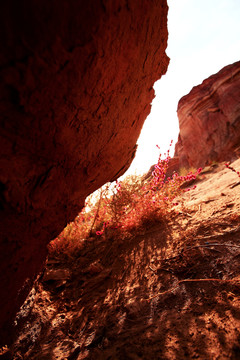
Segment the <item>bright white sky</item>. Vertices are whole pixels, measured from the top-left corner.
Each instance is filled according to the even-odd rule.
[[[151,113],[146,120],[138,142],[138,149],[137,154],[129,170],[126,174],[147,172],[151,165],[157,162],[159,151],[156,147],[157,143],[161,148],[162,154],[168,150],[171,139],[176,143],[178,135],[178,121],[176,112],[178,102],[182,96],[188,94],[193,87],[200,84],[204,79],[217,72],[225,66],[240,60],[240,0],[168,0],[169,9],[168,18],[168,26],[169,36],[168,41],[167,54],[170,58],[170,62],[167,73],[160,81],[156,82],[154,87],[156,96],[152,104],[152,109]],[[173,155],[174,149],[173,145],[171,155]]]

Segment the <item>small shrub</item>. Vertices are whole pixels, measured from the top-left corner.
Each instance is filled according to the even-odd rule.
[[[166,218],[173,207],[178,204],[176,200],[182,193],[191,190],[191,188],[182,188],[183,183],[189,182],[196,179],[201,169],[181,175],[174,173],[172,177],[165,178],[170,158],[168,149],[163,160],[160,154],[151,177],[144,180],[136,175],[127,177],[121,182],[117,181],[113,184],[106,184],[103,188],[98,191],[98,196],[95,195],[87,199],[85,207],[72,224],[69,224],[63,232],[53,242],[50,247],[51,251],[56,253],[61,251],[70,253],[75,251],[76,246],[92,236],[99,236],[114,232],[125,234],[140,229],[150,222],[154,222]]]
[[[182,167],[181,169],[180,167],[179,174],[181,176],[185,176],[189,174],[189,173],[193,173],[197,172],[197,169],[192,167],[188,168]]]

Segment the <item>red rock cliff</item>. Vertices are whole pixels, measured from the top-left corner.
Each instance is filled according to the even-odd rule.
[[[234,156],[234,152],[240,145],[240,61],[225,67],[216,74],[203,81],[201,85],[194,87],[189,94],[185,96],[179,101],[177,114],[178,113],[180,133],[178,142],[175,148],[175,156],[179,156],[181,166],[192,166],[196,167],[203,166],[214,160],[219,161],[230,159]]]
[[[150,105],[154,96],[153,83],[166,72],[169,60],[165,53],[167,42],[167,0],[106,1],[102,0],[65,0],[17,1],[9,0],[0,3],[0,24],[1,52],[0,56],[1,92],[0,110],[1,116],[0,192],[1,228],[0,263],[0,333],[1,345],[8,340],[14,315],[25,298],[46,257],[46,246],[80,210],[84,203],[85,197],[106,182],[113,180],[125,172],[134,157],[137,139],[145,119],[150,111]]]

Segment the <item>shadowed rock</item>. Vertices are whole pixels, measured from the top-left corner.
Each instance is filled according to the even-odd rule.
[[[9,340],[13,318],[26,296],[36,276],[43,267],[47,251],[47,243],[59,234],[66,224],[75,217],[83,206],[85,197],[106,182],[116,179],[127,170],[135,154],[136,142],[145,119],[149,113],[154,94],[153,84],[166,72],[169,60],[165,53],[167,42],[167,0],[102,1],[98,0],[24,1],[1,1],[0,10],[0,24],[1,52],[0,56],[1,92],[0,110],[1,114],[0,137],[1,148],[0,161],[0,207],[1,211],[0,280],[0,338],[3,345]]]

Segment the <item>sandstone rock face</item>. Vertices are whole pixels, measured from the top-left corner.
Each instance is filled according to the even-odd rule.
[[[33,281],[45,262],[47,243],[57,235],[69,221],[75,217],[83,205],[85,197],[106,182],[116,179],[127,170],[135,154],[136,142],[145,119],[150,111],[150,105],[154,96],[153,83],[166,72],[169,60],[165,53],[167,42],[167,0],[106,1],[102,0],[67,0],[15,1],[1,1],[0,10],[0,27],[1,47],[0,62],[1,90],[0,111],[1,115],[0,136],[1,149],[0,156],[0,207],[1,211],[0,284],[0,333],[1,345],[8,341],[14,316],[32,285]]]
[[[214,161],[228,160],[234,157],[234,153],[240,145],[240,61],[225,67],[216,74],[203,81],[201,85],[194,87],[189,94],[185,96],[179,101],[178,108],[178,113],[180,133],[178,141],[175,148],[175,155],[180,158],[180,166],[192,166],[197,167],[206,165]]]

